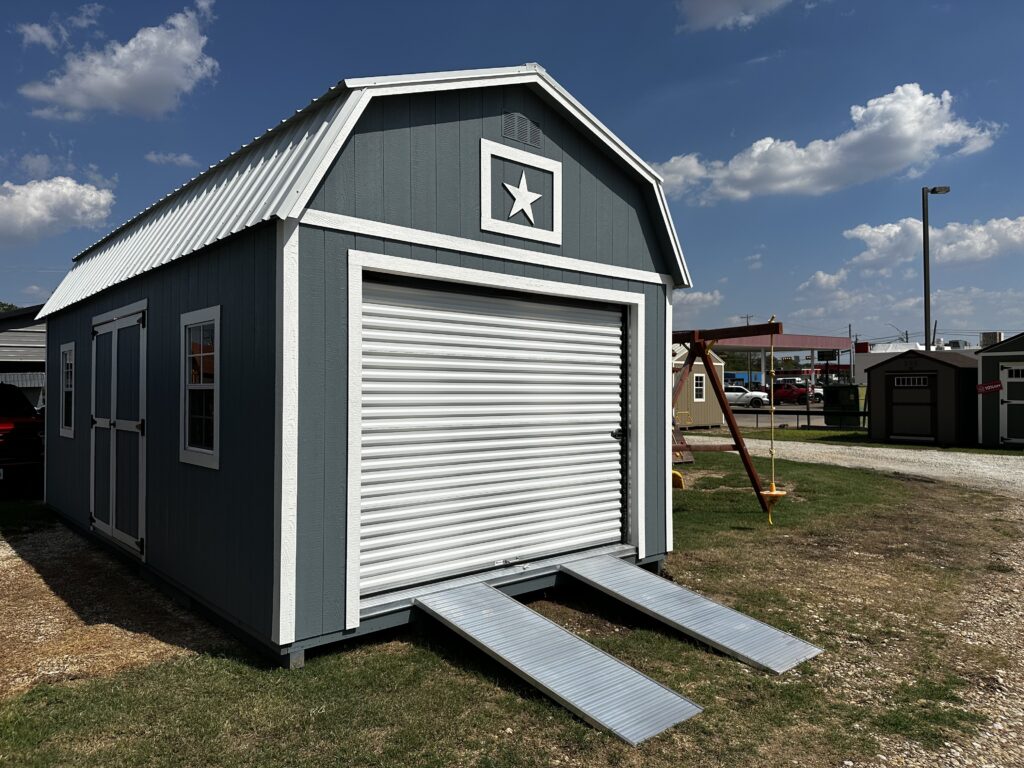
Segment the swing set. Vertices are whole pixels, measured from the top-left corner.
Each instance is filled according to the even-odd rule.
[[[768,488],[764,488],[760,477],[753,463],[710,356],[711,348],[719,341],[753,335],[771,335],[771,368],[769,374],[769,383],[773,393],[775,384],[774,337],[783,332],[783,327],[773,316],[768,323],[758,325],[672,332],[673,344],[687,344],[688,352],[684,362],[675,368],[680,374],[672,392],[673,415],[686,385],[695,362],[701,360],[734,442],[723,444],[688,444],[680,427],[673,418],[672,460],[684,463],[693,462],[693,452],[734,451],[738,452],[761,508],[767,516],[768,524],[772,526],[772,509],[787,493],[777,489],[775,471],[775,411],[774,396],[769,397],[771,420],[770,456],[771,462],[771,478]],[[673,485],[681,488],[682,474],[673,469]]]

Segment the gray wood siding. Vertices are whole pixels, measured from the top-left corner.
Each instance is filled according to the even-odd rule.
[[[505,86],[374,98],[312,200],[310,208],[483,241],[642,270],[672,273],[671,252],[660,227],[652,225],[661,216],[653,208],[653,194],[647,185],[525,86]],[[480,230],[480,142],[481,137],[561,162],[563,179],[563,235],[561,247]],[[544,140],[539,148],[502,137],[502,112],[520,112],[541,125]],[[492,195],[504,205],[511,200],[501,186],[502,181],[518,183],[519,177],[497,162]],[[549,228],[551,223],[540,217],[536,226]]]
[[[146,565],[262,640],[270,640],[273,601],[275,337],[276,231],[273,223],[256,227],[183,259],[118,285],[49,318],[48,383],[51,392],[59,392],[59,347],[68,341],[76,342],[75,438],[58,437],[59,407],[47,408],[47,502],[80,527],[89,525],[91,317],[145,298],[148,302],[147,332],[146,511]],[[220,470],[212,470],[178,461],[180,404],[180,315],[184,312],[221,304],[220,345]]]
[[[296,636],[297,641],[343,630],[344,616],[347,492],[347,311],[348,250],[352,248],[505,274],[531,277],[566,283],[643,293],[647,303],[645,349],[648,365],[646,384],[647,461],[648,473],[645,518],[648,555],[665,553],[665,468],[668,462],[665,453],[666,395],[663,362],[666,358],[666,287],[421,247],[302,226],[299,235],[300,344],[299,355],[299,447]]]

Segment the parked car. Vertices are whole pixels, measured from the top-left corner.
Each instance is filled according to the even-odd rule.
[[[807,400],[808,391],[806,387],[787,382],[777,384],[773,392],[773,399],[776,404],[788,404],[792,403],[801,404],[805,404]]]
[[[734,407],[744,407],[759,408],[765,405],[766,402],[764,393],[756,391],[751,391],[742,386],[736,385],[730,385],[725,387],[725,391],[726,397],[730,405]]]
[[[35,409],[19,388],[8,384],[0,383],[0,494],[6,496],[41,497],[43,471],[44,435],[43,417]]]

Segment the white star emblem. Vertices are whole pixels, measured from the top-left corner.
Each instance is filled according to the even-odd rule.
[[[531,223],[535,223],[532,208],[532,204],[543,196],[539,193],[535,193],[530,191],[527,186],[525,171],[523,171],[519,184],[517,187],[505,182],[504,187],[512,196],[514,200],[508,219],[511,219],[518,211],[523,211]]]

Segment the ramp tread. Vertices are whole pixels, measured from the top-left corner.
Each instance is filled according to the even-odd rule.
[[[415,598],[415,605],[472,643],[587,722],[635,745],[699,713],[702,709],[691,701],[588,643],[491,586],[478,583]]]
[[[821,653],[821,649],[796,637],[617,558],[605,556],[598,556],[563,565],[562,570],[573,577],[722,652],[760,669],[780,674]]]

